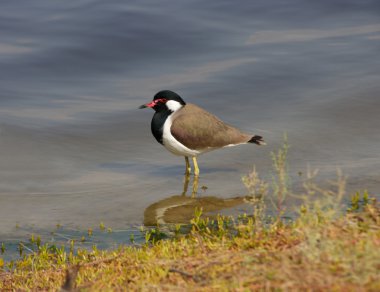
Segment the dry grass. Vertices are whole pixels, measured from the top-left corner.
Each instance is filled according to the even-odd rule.
[[[220,217],[213,222],[197,217],[193,220],[191,234],[168,240],[164,240],[141,247],[124,247],[112,252],[104,252],[96,251],[80,254],[69,262],[59,262],[56,253],[47,258],[37,254],[20,261],[12,272],[3,272],[0,276],[0,291],[19,290],[57,290],[66,284],[66,288],[73,287],[77,290],[101,291],[106,290],[163,290],[167,291],[180,289],[205,291],[273,289],[288,290],[332,290],[347,291],[369,290],[378,291],[380,286],[380,213],[375,204],[369,204],[359,213],[351,213],[332,220],[318,214],[306,212],[298,219],[290,225],[276,224],[257,229],[252,217],[242,217],[236,222],[227,217]],[[68,269],[69,280],[64,280]]]
[[[42,245],[37,253],[25,257],[14,265],[11,270],[0,269],[0,291],[37,291],[46,290],[55,291],[61,289],[65,291],[136,291],[170,291],[174,290],[219,291],[276,290],[306,291],[380,291],[380,209],[377,203],[366,194],[362,195],[358,194],[353,197],[350,212],[342,212],[341,198],[344,194],[345,179],[338,173],[338,177],[329,190],[320,189],[313,181],[314,173],[309,171],[304,184],[305,192],[296,196],[305,199],[299,211],[299,217],[291,222],[285,223],[280,216],[269,218],[265,215],[264,198],[277,193],[278,213],[283,213],[283,197],[293,195],[289,189],[286,181],[277,181],[271,193],[267,184],[260,179],[258,173],[254,170],[243,179],[251,195],[253,212],[249,215],[242,215],[237,218],[219,216],[215,219],[206,218],[198,208],[190,224],[190,232],[185,235],[177,233],[172,239],[160,240],[162,234],[159,230],[147,231],[147,244],[137,247],[125,246],[113,251],[79,251],[75,254],[61,249],[50,249]],[[285,166],[284,161],[277,161],[287,157],[275,154],[274,158],[276,164]],[[280,168],[274,176],[281,180],[287,177]]]

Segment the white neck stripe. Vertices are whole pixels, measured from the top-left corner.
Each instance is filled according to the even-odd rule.
[[[166,102],[166,104],[167,108],[173,112],[177,111],[178,110],[184,106],[182,105],[178,102],[173,100],[170,100]]]

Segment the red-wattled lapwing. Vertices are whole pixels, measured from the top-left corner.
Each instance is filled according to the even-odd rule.
[[[257,135],[252,135],[246,134],[231,126],[226,124],[218,118],[210,113],[195,105],[186,103],[179,95],[172,91],[164,90],[157,93],[154,97],[152,102],[140,106],[140,108],[152,107],[155,111],[151,124],[151,130],[153,135],[160,144],[164,145],[166,149],[176,155],[185,156],[186,166],[186,175],[190,174],[191,169],[188,157],[192,157],[194,166],[194,175],[199,176],[199,170],[196,158],[198,155],[215,149],[249,143],[254,143],[258,145],[265,145],[263,138]]]

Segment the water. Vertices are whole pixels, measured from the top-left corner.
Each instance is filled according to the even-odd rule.
[[[249,1],[234,3],[227,1],[161,1],[159,5],[153,1],[81,1],[60,3],[41,1],[3,1],[0,5],[0,165],[0,241],[7,241],[19,236],[26,236],[34,229],[51,231],[57,224],[83,231],[102,222],[115,229],[124,229],[144,224],[144,211],[182,193],[183,184],[184,160],[169,153],[155,141],[150,132],[151,110],[137,110],[139,105],[148,102],[157,91],[167,88],[176,91],[188,102],[198,104],[230,123],[245,131],[264,136],[269,145],[264,148],[248,145],[211,152],[199,158],[201,173],[199,185],[208,187],[199,192],[199,198],[210,197],[223,200],[242,197],[247,193],[240,178],[251,169],[253,164],[264,177],[270,177],[270,152],[281,146],[283,133],[287,133],[291,146],[290,159],[291,175],[295,177],[309,165],[320,170],[322,177],[330,177],[339,166],[349,176],[348,191],[365,188],[377,195],[379,191],[380,135],[380,4],[376,1],[268,1],[264,3]],[[243,204],[230,210],[237,212],[248,209]],[[225,203],[214,203],[222,209],[232,207]],[[193,203],[202,205],[210,200]]]

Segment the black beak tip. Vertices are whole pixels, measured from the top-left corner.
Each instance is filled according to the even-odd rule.
[[[139,105],[138,109],[142,109],[147,107],[145,104],[140,106]]]

